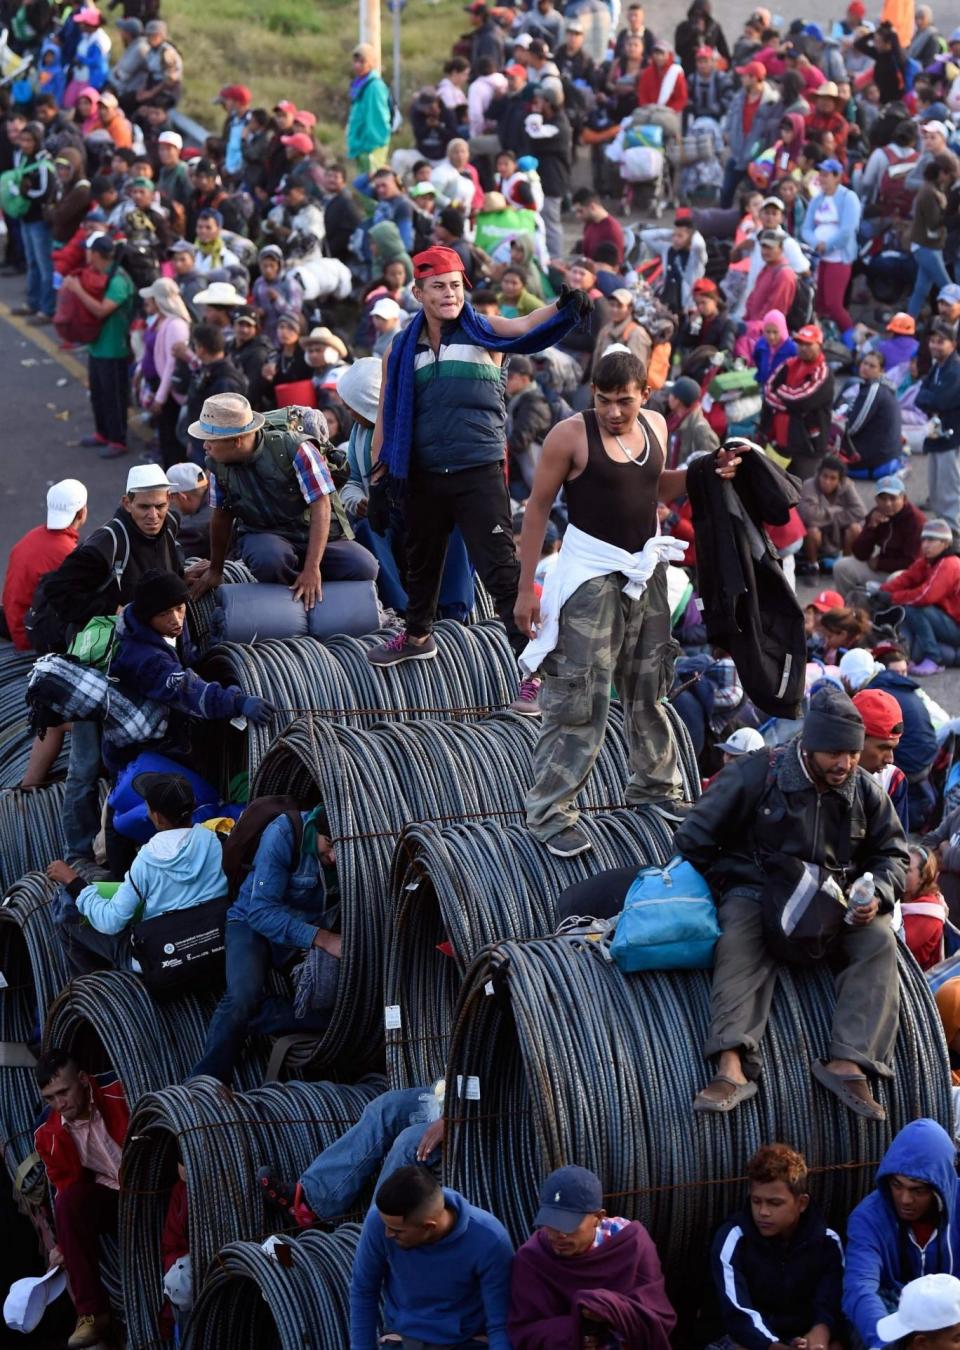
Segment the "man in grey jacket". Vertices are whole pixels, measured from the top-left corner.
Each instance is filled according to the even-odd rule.
[[[721,207],[728,208],[733,205],[736,191],[746,174],[748,164],[761,152],[775,141],[783,108],[778,92],[766,80],[767,70],[762,62],[754,60],[736,70],[741,82],[741,88],[734,98],[724,122],[724,130],[730,153],[726,164],[720,202]]]

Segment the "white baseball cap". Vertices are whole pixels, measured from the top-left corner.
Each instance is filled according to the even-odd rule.
[[[171,145],[181,151],[183,147],[183,140],[181,135],[174,131],[168,130],[161,133],[157,139],[159,144],[166,144]]]
[[[167,469],[166,474],[171,487],[174,491],[187,492],[192,491],[200,487],[208,485],[208,477],[202,467],[192,462],[180,462]]]
[[[3,1306],[4,1321],[11,1329],[24,1333],[30,1333],[37,1327],[49,1303],[61,1295],[66,1287],[65,1273],[62,1268],[53,1267],[43,1277],[27,1277],[16,1281],[10,1288]]]
[[[126,493],[158,489],[168,489],[172,486],[167,477],[165,471],[157,464],[141,464],[131,467],[128,473],[126,484]]]
[[[384,296],[377,300],[371,311],[371,316],[391,320],[398,319],[402,312],[398,303],[389,296]]]
[[[960,1324],[960,1280],[951,1275],[941,1273],[923,1276],[910,1282],[902,1288],[898,1310],[877,1322],[878,1337],[885,1343],[892,1343],[914,1333],[940,1331]]]
[[[51,530],[61,530],[67,528],[72,522],[78,511],[82,509],[87,503],[88,496],[86,487],[79,481],[74,479],[65,479],[56,483],[49,488],[46,499],[47,515],[47,528]]]
[[[748,754],[764,748],[765,743],[759,731],[753,728],[743,727],[733,732],[725,742],[718,744],[717,748],[721,751],[733,755],[739,755]]]

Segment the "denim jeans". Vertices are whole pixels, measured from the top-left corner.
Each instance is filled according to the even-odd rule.
[[[721,209],[728,209],[733,206],[736,193],[739,186],[746,176],[746,170],[738,167],[734,159],[730,157],[725,163],[723,182],[721,188],[719,204]]]
[[[100,828],[98,781],[101,760],[99,723],[78,721],[73,723],[70,738],[69,758],[63,806],[63,821],[67,857],[93,858],[93,841]]]
[[[329,1021],[329,1012],[309,1012],[302,1018],[295,1018],[291,999],[276,995],[264,996],[264,986],[271,969],[287,964],[293,949],[277,947],[243,921],[231,920],[226,925],[226,991],[215,1010],[208,1029],[203,1056],[192,1071],[193,1075],[208,1074],[229,1085],[248,1034],[280,1035],[295,1032],[323,1031]]]
[[[960,625],[942,609],[935,605],[923,606],[910,605],[905,608],[903,628],[910,638],[911,658],[918,663],[928,657],[939,664],[957,665],[957,656],[960,649]]]
[[[260,582],[290,584],[298,577],[303,564],[304,550],[279,534],[252,531],[241,534],[240,543],[241,558]],[[321,561],[321,575],[324,580],[376,580],[379,564],[373,554],[356,542],[343,539],[328,542]]]
[[[102,933],[87,923],[65,922],[57,926],[57,933],[64,951],[70,978],[111,969],[127,971],[131,969],[132,958],[129,933],[125,931],[115,934]]]
[[[27,265],[27,303],[32,310],[53,316],[56,300],[53,284],[53,270],[50,230],[43,220],[21,224],[22,241]]]
[[[917,318],[931,290],[938,290],[950,283],[951,279],[947,271],[941,250],[921,246],[911,251],[917,266],[917,273],[914,288],[907,307],[907,311],[913,318]]]
[[[319,1218],[331,1220],[348,1213],[355,1205],[370,1178],[379,1170],[382,1181],[398,1168],[416,1161],[416,1152],[427,1125],[423,1096],[431,1093],[431,1087],[415,1087],[410,1089],[385,1092],[366,1105],[359,1120],[313,1161],[299,1179],[306,1202]],[[428,1166],[439,1159],[440,1152],[437,1148],[428,1160]]]

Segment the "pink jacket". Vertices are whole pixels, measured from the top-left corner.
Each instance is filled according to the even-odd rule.
[[[175,365],[172,349],[177,342],[189,342],[190,326],[186,321],[177,317],[163,317],[158,320],[156,340],[154,350],[154,360],[160,379],[154,401],[158,407],[165,403],[168,396]]]

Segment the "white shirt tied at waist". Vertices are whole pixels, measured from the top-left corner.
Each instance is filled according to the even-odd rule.
[[[688,542],[665,536],[653,536],[638,553],[631,553],[590,535],[571,524],[567,527],[556,564],[544,584],[540,605],[541,619],[536,635],[520,655],[519,663],[526,675],[536,674],[544,660],[556,647],[559,635],[559,623],[562,606],[582,585],[596,577],[619,572],[628,577],[623,590],[630,599],[638,599],[643,593],[658,564],[683,561]]]

